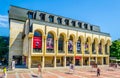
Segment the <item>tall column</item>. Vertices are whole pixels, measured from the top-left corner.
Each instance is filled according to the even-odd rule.
[[[44,54],[43,52],[44,56],[46,53],[46,36],[44,36],[44,52],[43,50]]]
[[[85,50],[85,46],[84,42],[80,43],[83,45],[81,45],[82,51],[82,57],[84,54]]]
[[[81,66],[83,66],[83,55],[81,58]]]
[[[109,55],[107,58],[107,65],[109,65]]]
[[[42,57],[42,67],[44,70],[45,61],[45,57],[43,55]]]
[[[66,41],[64,41],[63,51],[65,52],[66,55]]]
[[[97,63],[97,56],[96,58],[96,65]]]
[[[90,47],[89,45],[90,50],[89,48],[90,53],[90,57],[92,54],[92,45],[93,44],[89,43]]]
[[[64,56],[64,67],[66,67],[66,56]]]
[[[56,56],[54,56],[54,68],[56,68]]]
[[[102,54],[104,54],[104,44],[102,42]]]
[[[76,51],[75,53],[75,39],[73,42],[73,53],[75,56]]]
[[[103,55],[105,55],[105,44],[103,44]]]
[[[102,64],[103,66],[103,57],[101,57]]]
[[[32,42],[32,38],[29,38],[28,41],[28,69],[32,68],[31,67],[31,48],[32,44],[31,46]]]
[[[66,41],[66,54],[68,54],[68,38]]]
[[[73,63],[75,66],[75,57],[73,57]]]
[[[32,68],[31,67],[31,57],[28,57],[28,69]]]
[[[42,51],[41,51],[44,55],[44,36],[42,36]]]
[[[58,38],[56,38],[56,54],[58,54]]]
[[[96,46],[96,53],[98,57],[99,51],[99,42]]]
[[[89,58],[89,62],[88,63],[90,67],[90,57],[87,58]]]

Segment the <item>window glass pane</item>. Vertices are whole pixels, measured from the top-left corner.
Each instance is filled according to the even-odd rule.
[[[77,51],[81,51],[81,42],[79,41],[77,41]]]
[[[62,24],[62,19],[60,18],[57,19],[58,23],[58,24]]]
[[[33,19],[33,13],[31,12],[28,13],[28,18]]]
[[[34,36],[42,36],[42,34],[37,31],[35,31]]]
[[[40,15],[40,19],[44,21],[45,21],[45,14],[41,13]]]
[[[95,40],[92,45],[92,52],[96,51],[95,50]]]
[[[76,27],[75,26],[75,21],[72,21],[72,26]]]
[[[66,19],[65,21],[65,25],[69,25],[69,20]]]
[[[107,52],[107,43],[105,46],[105,52]]]
[[[78,22],[78,25],[81,29],[82,27],[82,23]]]
[[[102,52],[102,46],[100,42],[99,47],[99,52]]]
[[[59,50],[63,50],[64,45],[64,41],[63,36],[60,36],[58,46],[59,44],[58,48]]]
[[[49,16],[49,22],[54,22],[54,17],[53,16]]]

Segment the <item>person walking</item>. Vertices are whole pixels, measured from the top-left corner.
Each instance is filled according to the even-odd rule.
[[[74,73],[74,66],[71,62],[69,69],[69,73]]]
[[[12,63],[11,67],[12,65],[12,70],[16,69],[15,68],[15,59],[14,61],[13,59]]]
[[[5,68],[4,66],[3,71],[3,78],[7,78],[6,66]]]
[[[97,76],[100,76],[100,68],[97,68]]]
[[[38,77],[41,78],[42,78],[42,71],[41,66],[42,65],[38,64]]]

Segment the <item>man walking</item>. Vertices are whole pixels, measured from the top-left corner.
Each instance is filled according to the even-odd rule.
[[[100,76],[100,68],[97,68],[97,76]]]
[[[41,66],[42,65],[38,64],[38,77],[41,78],[42,78],[42,71]]]

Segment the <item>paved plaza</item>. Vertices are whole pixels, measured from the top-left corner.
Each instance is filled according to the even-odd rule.
[[[92,69],[91,67],[80,67],[82,68],[76,67],[73,73],[71,72],[70,74],[69,70],[69,66],[68,68],[53,68],[55,69],[51,68],[48,68],[44,69],[42,73],[42,77],[38,77],[37,70],[38,69],[29,69],[31,70],[25,69],[18,69],[18,68],[13,71],[8,71],[7,74],[7,78],[116,78],[120,78],[120,68],[115,68],[117,69],[113,68],[110,68],[107,66],[104,67],[100,67],[101,71],[101,75],[98,77],[96,75],[96,69]],[[2,71],[0,74],[0,78],[3,78],[1,77],[2,75]]]

